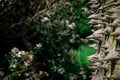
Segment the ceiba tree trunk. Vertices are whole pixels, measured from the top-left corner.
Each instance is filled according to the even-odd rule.
[[[91,80],[120,80],[120,39],[119,41],[120,33],[119,35],[120,31],[120,0],[91,0],[87,3],[90,4],[90,12],[91,14],[89,18],[92,20],[90,23],[94,29],[94,34],[90,35],[92,36],[92,38],[88,40],[97,40],[96,46],[98,49],[96,50],[96,54],[89,56],[88,55],[88,60],[94,62],[92,66],[90,68],[94,70],[94,71],[91,77]],[[96,24],[97,25],[101,23],[104,27],[95,28]],[[102,34],[103,35],[98,37],[100,38],[97,38],[98,35]],[[101,32],[97,32],[101,29],[103,30]],[[95,63],[100,63],[102,64],[97,64]],[[100,15],[96,17],[96,15]],[[105,24],[102,24],[103,22]],[[117,21],[118,18],[118,23]]]

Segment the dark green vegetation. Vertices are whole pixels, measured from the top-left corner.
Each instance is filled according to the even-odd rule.
[[[51,1],[45,0],[10,0],[11,1],[5,0],[1,0],[3,1],[0,1],[0,36],[0,54],[1,52],[0,60],[2,60],[0,63],[0,70],[6,73],[3,77],[8,76],[13,80],[25,79],[26,77],[23,73],[31,73],[32,75],[36,75],[38,76],[32,76],[32,80],[39,80],[41,77],[41,80],[69,80],[69,79],[74,77],[78,80],[89,80],[88,75],[90,73],[89,70],[86,65],[87,65],[91,64],[85,60],[85,56],[94,53],[94,51],[90,49],[85,45],[84,47],[80,45],[84,44],[82,39],[80,38],[84,38],[90,34],[91,34],[90,29],[90,28],[87,24],[89,20],[86,18],[89,14],[85,10],[87,6],[87,0],[49,0]],[[29,68],[28,68],[22,72],[19,72],[23,69],[21,68],[17,68],[16,67],[14,71],[11,70],[9,65],[10,65],[13,59],[12,57],[12,53],[8,54],[13,47],[16,47],[22,50],[28,51],[30,55],[30,53],[34,56],[32,64],[29,70]],[[49,76],[38,75],[39,73],[41,71],[48,72]],[[24,61],[24,59],[20,58],[18,65],[21,66],[23,65],[19,65]],[[43,46],[39,48],[39,47],[35,45],[39,43]],[[85,47],[86,48],[86,52],[82,51]],[[81,46],[80,49],[79,51],[79,46]],[[11,60],[6,60],[9,59]]]
[[[75,51],[77,55],[76,60],[75,58],[75,62],[80,63],[78,62],[82,62],[82,64],[86,66],[90,66],[92,64],[86,60],[87,56],[91,55],[95,53],[95,50],[91,48],[86,44],[82,44],[79,48],[79,49]]]

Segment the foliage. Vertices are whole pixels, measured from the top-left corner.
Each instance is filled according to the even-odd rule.
[[[75,59],[75,64],[81,64],[80,73],[85,73],[81,75],[84,77],[86,76],[83,75],[91,76],[91,72],[90,74],[91,70],[87,67],[90,66],[92,63],[87,60],[87,56],[88,56],[95,53],[95,50],[89,47],[88,48],[88,44],[83,44],[76,50],[75,51],[75,52],[77,56]],[[89,80],[91,78],[87,77],[86,78],[86,80]],[[89,44],[91,44],[90,42]],[[82,67],[83,67],[83,68],[82,69]]]
[[[3,6],[0,6],[1,10],[0,17],[0,23],[2,27],[0,27],[0,35],[2,39],[0,42],[3,46],[7,44],[7,45],[9,45],[4,47],[0,50],[6,53],[15,46],[19,48],[20,49],[17,54],[23,50],[27,50],[28,54],[32,54],[34,59],[30,62],[33,63],[28,67],[24,67],[24,61],[28,59],[23,54],[22,57],[14,56],[14,52],[7,54],[6,58],[7,57],[9,65],[9,70],[8,67],[6,68],[9,73],[5,73],[8,77],[12,76],[12,79],[16,80],[21,79],[20,77],[26,78],[25,77],[24,73],[29,73],[29,75],[32,75],[32,79],[38,80],[41,78],[43,80],[54,80],[58,79],[60,80],[64,80],[72,78],[80,80],[85,79],[83,80],[87,79],[85,74],[81,72],[82,73],[79,72],[85,70],[81,63],[75,63],[76,54],[74,49],[78,49],[80,45],[82,42],[81,38],[83,38],[91,34],[90,29],[90,28],[87,24],[89,20],[86,17],[90,14],[86,11],[87,3],[86,5],[87,0],[57,0],[59,1],[53,0],[48,1],[46,0],[31,0],[27,1],[21,0],[10,0],[12,1],[5,0],[7,1],[2,0],[0,4]],[[18,62],[13,70],[11,67],[10,67],[16,58],[18,59]],[[22,75],[20,76],[18,75],[16,76],[11,74],[16,74],[16,73],[20,74]],[[25,68],[25,71],[22,72],[20,71]],[[4,56],[5,54],[1,55]],[[6,52],[4,50],[5,48]],[[27,51],[22,51],[25,52]]]
[[[86,44],[81,45],[83,46],[79,46],[81,47],[77,50],[76,51],[77,56],[75,60],[77,63],[80,62],[84,65],[86,66],[90,66],[91,64],[87,59],[86,61],[87,56],[91,55],[95,53],[95,50],[87,46],[89,45]]]

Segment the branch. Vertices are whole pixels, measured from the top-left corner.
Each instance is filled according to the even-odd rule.
[[[47,12],[47,11],[46,7],[45,9],[39,11],[35,13],[32,17],[28,17],[28,23],[30,23],[34,20],[40,15],[45,12]]]

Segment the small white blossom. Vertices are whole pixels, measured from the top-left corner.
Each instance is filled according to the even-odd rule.
[[[65,73],[65,69],[63,68],[61,68],[57,71],[61,74],[64,74]]]
[[[20,54],[16,54],[16,56],[20,58],[22,56]]]
[[[85,80],[87,76],[85,75],[83,75],[83,77]]]
[[[24,61],[24,64],[27,68],[29,65],[30,64]]]
[[[72,29],[73,29],[73,25],[71,24],[67,24],[69,25],[65,25],[68,27]]]
[[[19,49],[15,47],[12,49],[11,48],[11,52],[15,54],[19,52]]]
[[[68,40],[71,42],[72,43],[76,42],[75,41],[75,39],[72,38]]]
[[[15,55],[18,57],[21,57],[21,52],[19,52]]]
[[[42,76],[46,77],[50,75],[46,72],[44,71],[39,71],[39,75]]]
[[[76,75],[72,75],[74,76],[70,76],[70,80],[75,80],[79,77]]]
[[[71,75],[69,80],[74,80],[74,77],[72,76]]]
[[[29,73],[25,73],[25,76],[30,76],[30,74]]]
[[[88,8],[81,8],[86,12],[84,13],[88,13],[89,12]]]
[[[43,44],[39,43],[35,45],[40,48],[43,46],[41,45]]]
[[[80,74],[85,74],[85,72],[84,71],[80,71]]]
[[[23,56],[21,55],[25,55],[25,51],[20,51],[15,55],[20,58],[21,57]]]
[[[18,62],[17,59],[14,59],[13,62],[16,63]]]
[[[56,54],[59,56],[61,56],[61,54]]]
[[[15,64],[11,64],[10,67],[11,68],[16,68],[16,65]]]
[[[27,53],[25,51],[21,51],[21,55],[25,55]]]
[[[33,59],[33,55],[30,54],[29,57],[32,62]]]
[[[77,25],[73,22],[72,25],[74,27]]]
[[[67,19],[65,22],[68,26],[69,22]]]
[[[75,23],[70,23],[72,24],[67,24],[66,26],[71,29],[74,29],[76,25]]]
[[[47,17],[43,17],[45,18],[41,19],[42,22],[45,22],[51,20]]]

